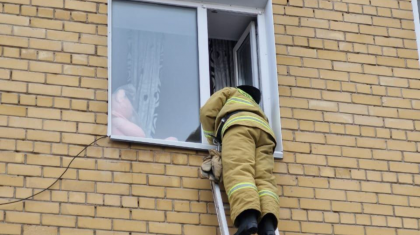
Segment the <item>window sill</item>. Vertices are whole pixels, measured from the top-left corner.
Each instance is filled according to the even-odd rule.
[[[145,144],[155,145],[165,147],[172,147],[196,150],[201,151],[206,151],[210,149],[215,149],[215,146],[206,144],[199,143],[195,143],[179,141],[175,141],[156,139],[147,138],[135,137],[124,136],[114,135],[110,135],[110,139],[112,140],[128,142],[132,142],[136,143]]]
[[[193,150],[202,151],[206,151],[211,149],[215,149],[214,145],[203,144],[199,143],[192,143],[188,142],[174,141],[155,139],[136,137],[121,136],[115,135],[111,135],[110,138],[112,140],[119,141],[136,143],[145,144],[155,145],[165,147],[173,147]],[[279,151],[275,151],[273,155],[275,159],[282,159],[283,157],[283,152]]]

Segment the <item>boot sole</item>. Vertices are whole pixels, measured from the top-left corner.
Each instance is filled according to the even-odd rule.
[[[251,235],[257,233],[258,229],[258,227],[257,223],[251,223],[247,225],[247,228],[240,232],[235,233],[235,235]]]

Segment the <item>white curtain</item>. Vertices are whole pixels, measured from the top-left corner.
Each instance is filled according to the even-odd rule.
[[[233,53],[233,49],[235,44],[233,41],[214,39],[210,39],[209,42],[210,69],[211,87],[211,92],[213,93],[225,87],[229,87],[234,86]]]
[[[129,34],[127,66],[128,70],[128,84],[132,84],[135,89],[135,96],[133,100],[133,106],[137,113],[135,122],[142,128],[146,135],[146,137],[153,137],[156,127],[157,115],[156,110],[159,105],[159,100],[161,80],[163,61],[163,45],[164,35],[160,33],[156,33],[143,31],[137,31],[131,30]]]

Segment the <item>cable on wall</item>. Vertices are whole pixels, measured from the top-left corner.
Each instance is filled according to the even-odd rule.
[[[38,195],[51,188],[54,184],[58,182],[68,170],[73,161],[83,152],[89,147],[96,143],[98,141],[102,139],[108,137],[106,136],[102,136],[88,145],[82,150],[75,156],[73,158],[68,165],[65,170],[51,185],[44,189],[39,192],[25,198],[9,202],[4,203],[0,203],[0,206],[5,205],[11,204],[27,200],[28,199]]]

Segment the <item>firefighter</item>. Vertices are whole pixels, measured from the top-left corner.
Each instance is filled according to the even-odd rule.
[[[258,105],[261,97],[260,91],[252,86],[240,86],[236,88],[228,87],[213,94],[200,111],[200,119],[204,133],[210,143],[213,143],[213,138],[218,136],[223,144],[222,151],[223,179],[231,210],[231,218],[238,230],[234,235],[249,235],[258,232],[259,235],[274,235],[277,227],[279,212],[279,199],[273,171],[274,160],[273,155],[276,144],[275,136],[268,123],[268,119]]]

